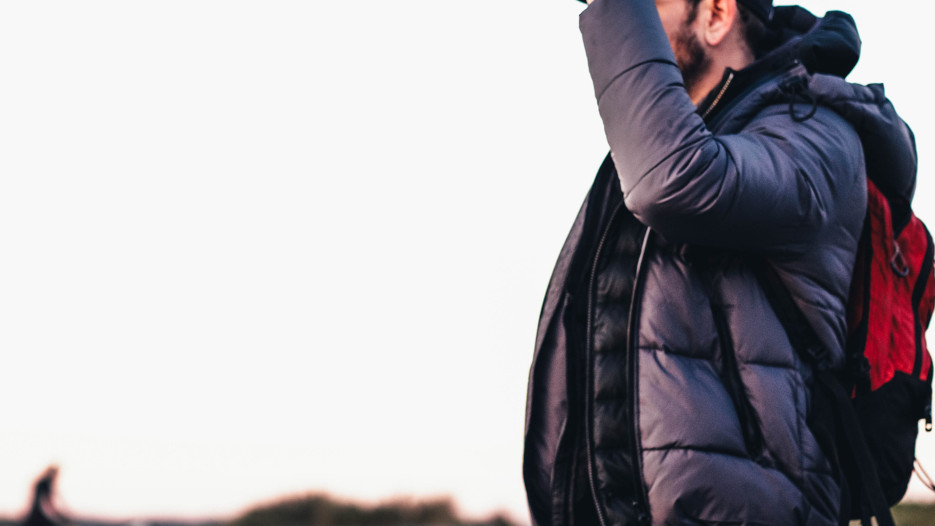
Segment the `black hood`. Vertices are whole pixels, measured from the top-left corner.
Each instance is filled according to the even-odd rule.
[[[847,120],[858,133],[863,144],[868,175],[892,203],[895,223],[903,220],[899,216],[907,216],[915,187],[917,159],[914,137],[910,129],[897,114],[891,103],[886,97],[882,83],[864,86],[819,78],[808,81],[807,88],[814,101],[830,107]],[[746,69],[762,67],[784,69],[797,62],[804,66],[810,74],[823,74],[841,78],[847,77],[859,60],[861,42],[854,20],[849,14],[838,11],[830,11],[821,20],[799,6],[776,7],[772,26],[780,46]]]
[[[823,73],[845,78],[857,63],[860,54],[861,42],[854,20],[849,14],[838,11],[830,11],[822,18],[818,18],[805,9],[798,6],[775,7],[774,17],[769,27],[771,34],[769,38],[773,43],[773,49],[756,62],[764,62],[774,67],[796,61],[802,63],[810,73]]]

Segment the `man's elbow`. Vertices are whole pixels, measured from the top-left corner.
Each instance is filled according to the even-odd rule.
[[[661,233],[687,228],[692,231],[692,226],[704,222],[709,218],[717,216],[725,200],[730,200],[730,196],[723,196],[723,176],[715,177],[710,172],[696,171],[693,177],[686,173],[666,175],[660,174],[649,175],[642,183],[635,186],[625,193],[625,205],[642,223]]]
[[[640,222],[667,237],[680,231],[684,230],[687,214],[692,213],[686,207],[675,203],[659,193],[635,191],[625,196],[625,206]]]

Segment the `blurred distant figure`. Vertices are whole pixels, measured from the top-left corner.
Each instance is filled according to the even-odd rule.
[[[54,486],[58,473],[58,467],[53,465],[47,468],[35,484],[33,500],[29,514],[23,524],[23,526],[62,526],[68,523],[55,509],[53,505],[52,498],[54,491]]]

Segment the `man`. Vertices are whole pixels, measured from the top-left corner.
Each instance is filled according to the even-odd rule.
[[[841,367],[845,334],[845,302],[866,207],[866,173],[887,186],[884,192],[911,200],[915,178],[915,148],[911,132],[896,115],[879,86],[856,86],[842,80],[857,62],[860,42],[851,17],[835,11],[818,20],[800,7],[773,8],[770,0],[591,0],[579,19],[592,79],[610,150],[560,255],[543,304],[528,393],[524,474],[532,519],[536,525],[701,524],[837,525],[843,500],[840,485],[809,424],[813,366],[799,359],[758,278],[764,265],[775,271],[828,353],[825,365]]]

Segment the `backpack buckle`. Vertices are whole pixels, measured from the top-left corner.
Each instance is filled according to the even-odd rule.
[[[898,276],[905,277],[909,274],[909,267],[904,258],[898,243],[894,239],[894,251],[890,263],[891,267]]]

